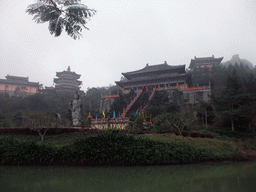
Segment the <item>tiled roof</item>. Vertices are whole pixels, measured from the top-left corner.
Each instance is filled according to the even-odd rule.
[[[143,68],[139,70],[125,73],[121,73],[125,76],[129,75],[128,76],[136,74],[145,73],[157,71],[161,71],[173,69],[184,68],[185,71],[185,65],[178,65],[172,66],[168,65],[166,62],[164,64],[152,65],[151,66],[147,64],[146,67]]]
[[[124,87],[125,85],[134,84],[139,85],[148,84],[159,84],[160,82],[163,83],[170,83],[182,81],[182,82],[186,79],[190,77],[190,75],[188,74],[179,74],[175,76],[158,77],[154,78],[146,78],[136,79],[125,81],[116,81],[115,83],[121,87]]]
[[[24,77],[14,76],[8,75],[7,74],[6,79],[0,79],[0,81],[1,83],[10,84],[28,85],[33,86],[31,85],[35,86],[39,86],[39,82],[29,82],[29,78],[28,77]]]
[[[216,62],[220,63],[223,59],[223,57],[217,58],[216,59],[213,55],[212,57],[203,57],[199,58],[195,57],[193,60],[192,58],[190,64],[189,68],[193,68],[193,66],[197,63],[201,64],[199,63],[210,62]]]
[[[20,82],[27,83],[28,81],[28,77],[13,76],[7,75],[6,78],[7,81],[12,82]]]
[[[76,77],[75,78],[79,79],[81,75],[78,74],[74,72],[69,71],[65,71],[65,70],[61,72],[56,72],[56,76],[59,77],[67,75],[71,75]]]

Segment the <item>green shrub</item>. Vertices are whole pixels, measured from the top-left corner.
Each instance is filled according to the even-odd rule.
[[[45,144],[38,144],[34,142],[21,141],[11,138],[0,138],[0,155],[1,159],[0,163],[3,164],[22,164],[20,165],[27,164],[42,164],[46,163],[48,164],[52,159],[53,161],[54,157],[55,151],[53,146]]]
[[[116,132],[105,132],[86,139],[79,139],[72,143],[61,147],[56,147],[39,143],[16,140],[12,138],[0,138],[0,157],[1,159],[0,164],[56,164],[61,165],[65,164],[76,165],[98,165],[102,164],[115,165],[137,165],[160,164],[180,163],[197,161],[214,156],[214,152],[209,149],[192,145],[185,142],[173,142],[155,141],[147,138]]]

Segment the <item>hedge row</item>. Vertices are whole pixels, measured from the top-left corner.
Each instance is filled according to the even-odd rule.
[[[216,137],[212,134],[210,133],[204,133],[197,131],[192,131],[191,133],[190,131],[190,136],[194,138],[198,137],[205,138],[212,138],[212,139]]]
[[[10,138],[0,138],[0,164],[5,165],[15,164],[16,165],[29,165],[33,164],[46,165],[50,164],[67,165],[101,165],[105,164],[112,165],[140,165],[161,164],[184,163],[198,161],[205,159],[212,158],[215,154],[209,149],[199,147],[183,142],[172,142],[156,141],[146,138],[138,137],[131,135],[116,133],[102,133],[84,140],[77,140],[71,144],[60,147],[53,146],[48,144],[40,144],[33,142],[21,141]]]

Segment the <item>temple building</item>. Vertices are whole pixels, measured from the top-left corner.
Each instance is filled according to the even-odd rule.
[[[218,66],[221,62],[223,59],[223,57],[217,58],[213,57],[215,56],[213,54],[212,57],[204,57],[198,58],[195,56],[193,60],[192,58],[189,66],[189,68],[194,71],[196,70],[194,69],[203,68],[208,69],[210,72],[211,70],[214,66]]]
[[[206,85],[199,87],[192,87],[191,74],[186,73],[185,65],[175,65],[171,66],[164,62],[163,64],[153,65],[147,65],[143,68],[139,70],[130,72],[122,73],[123,76],[120,81],[116,81],[116,84],[120,86],[124,94],[128,93],[132,91],[136,93],[136,94],[124,110],[121,116],[123,118],[135,111],[139,109],[141,113],[144,113],[147,107],[154,95],[156,91],[167,90],[169,102],[172,102],[179,106],[184,105],[193,107],[202,100],[206,101],[206,102],[210,100],[211,89],[211,85]],[[210,59],[199,59],[202,67],[209,67],[216,64],[219,64],[222,59],[223,58],[217,59],[213,57]],[[141,102],[140,96],[141,96],[143,92],[149,92],[148,96],[145,100]],[[198,62],[194,62],[190,66],[192,67],[199,66]],[[205,61],[214,61],[210,64]],[[141,107],[139,103],[144,103]],[[186,101],[184,104],[183,100]]]
[[[61,72],[56,72],[56,76],[59,78],[54,78],[55,88],[55,90],[60,91],[76,91],[80,90],[80,86],[82,83],[82,81],[77,80],[79,79],[81,75],[77,74],[76,73],[71,71],[70,66],[69,66],[65,72],[65,70]]]
[[[42,85],[39,84],[39,82],[29,82],[29,78],[28,77],[24,77],[14,76],[7,75],[6,78],[7,79],[0,79],[0,92],[6,93],[10,95],[11,96],[25,96],[35,94],[39,92],[40,88]]]
[[[178,91],[183,91],[189,88],[192,84],[191,79],[191,75],[186,73],[185,69],[185,65],[172,65],[174,66],[168,65],[165,60],[164,64],[152,65],[147,65],[143,68],[139,70],[125,73],[122,73],[123,77],[121,81],[116,81],[116,84],[120,86],[124,94],[134,91],[136,95],[131,101],[125,110],[123,111],[122,115],[123,119],[127,114],[139,108],[140,108],[141,113],[144,113],[150,101],[153,97],[156,91],[166,90],[169,96],[169,100],[179,105]],[[142,95],[142,92],[149,92],[147,99],[147,101],[143,101],[143,106],[138,106],[140,95]]]
[[[166,90],[177,89],[181,90],[190,87],[191,83],[191,75],[187,74],[186,73],[185,69],[185,65],[176,65],[174,66],[168,65],[165,61],[164,64],[154,65],[148,65],[148,64],[142,69],[135,71],[124,73],[121,74],[125,77],[120,81],[116,81],[115,83],[121,87],[122,87],[123,93],[129,93],[132,89],[136,92],[140,91],[141,90],[147,91],[155,89],[160,90]]]

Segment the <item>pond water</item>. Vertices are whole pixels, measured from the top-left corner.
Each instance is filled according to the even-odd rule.
[[[63,192],[70,191],[77,191],[100,192],[104,191],[113,192],[117,191],[120,192],[147,191],[158,192],[173,191],[196,192],[204,191],[221,192],[231,191],[234,192],[243,192],[256,191],[256,162],[230,163],[209,163],[189,165],[148,166],[144,166],[96,167],[59,167],[53,166],[0,166],[0,192],[42,191],[59,191]]]

